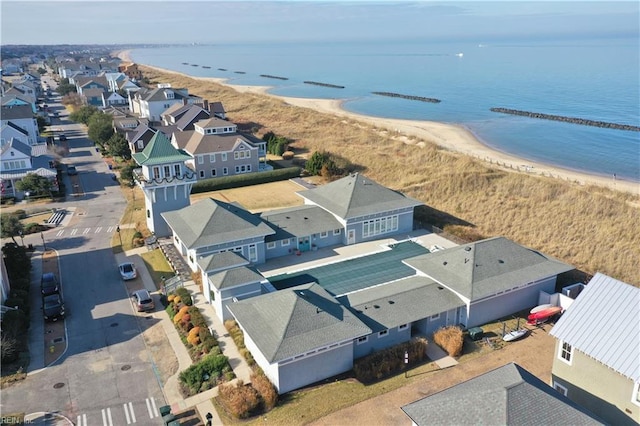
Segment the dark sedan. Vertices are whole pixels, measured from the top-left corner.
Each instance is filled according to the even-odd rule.
[[[51,294],[43,297],[43,303],[44,319],[47,321],[56,321],[65,317],[65,311],[64,304],[62,298],[59,294]]]

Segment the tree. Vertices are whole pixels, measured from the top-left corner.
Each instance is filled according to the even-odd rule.
[[[11,238],[16,245],[17,243],[14,237],[20,235],[24,228],[22,223],[16,215],[10,214],[2,215],[1,222],[1,234],[2,238]]]
[[[305,168],[310,174],[314,175],[318,175],[321,171],[323,166],[331,160],[329,154],[325,152],[315,151],[306,163]]]
[[[131,157],[131,152],[127,141],[124,136],[118,133],[114,133],[107,142],[107,151],[110,155],[114,156],[118,156],[128,161]]]
[[[134,181],[133,171],[136,167],[136,164],[132,164],[132,162],[129,162],[124,165],[120,170],[120,179],[121,183],[132,183],[133,185]]]
[[[69,117],[72,121],[79,122],[87,125],[91,116],[99,112],[95,106],[90,105],[86,105],[71,113]]]
[[[114,133],[112,119],[110,115],[102,113],[96,113],[91,116],[88,121],[88,134],[89,138],[99,145],[104,146]]]
[[[61,104],[75,108],[80,108],[83,106],[83,102],[82,97],[78,94],[74,92],[72,92],[62,97]]]
[[[47,70],[45,68],[41,67],[40,66],[37,70],[37,72],[41,75],[46,74],[47,72]]]
[[[38,128],[39,133],[42,133],[46,127],[47,126],[47,122],[44,117],[42,117],[38,115],[37,117],[36,115],[36,120]]]
[[[56,90],[59,94],[63,96],[68,94],[71,93],[76,93],[77,91],[75,85],[69,83],[65,84],[61,83],[62,84],[59,84]]]
[[[48,194],[51,192],[53,185],[51,181],[46,177],[40,176],[34,173],[28,173],[26,176],[16,183],[16,188],[21,191],[30,192],[37,194]]]

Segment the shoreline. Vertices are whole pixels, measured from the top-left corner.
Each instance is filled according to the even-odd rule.
[[[158,67],[140,64],[155,70],[219,84],[233,89],[240,93],[249,93],[263,95],[278,99],[290,105],[359,121],[394,134],[389,136],[419,147],[425,146],[423,142],[415,142],[410,139],[415,138],[431,142],[447,150],[470,156],[493,166],[508,170],[532,175],[548,177],[581,185],[593,185],[640,196],[640,182],[631,181],[574,170],[530,160],[500,151],[489,146],[464,126],[432,121],[385,118],[365,115],[351,112],[342,107],[347,100],[329,99],[298,98],[275,95],[268,92],[271,86],[230,85],[225,78],[198,77]],[[125,62],[131,62],[130,50],[113,53]]]

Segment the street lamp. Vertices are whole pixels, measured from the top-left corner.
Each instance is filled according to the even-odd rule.
[[[24,238],[23,240],[24,235],[22,230],[19,230],[18,233],[21,239],[22,245],[24,248]]]

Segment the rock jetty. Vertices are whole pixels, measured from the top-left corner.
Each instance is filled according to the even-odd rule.
[[[234,73],[239,74],[246,74],[246,72],[242,71],[234,71]]]
[[[435,98],[431,98],[411,95],[402,94],[390,92],[370,92],[375,95],[399,98],[418,101],[434,103],[440,103],[441,100]]]
[[[623,124],[600,121],[571,117],[525,111],[503,108],[490,108],[491,111],[501,113],[540,119],[550,120],[563,122],[582,125],[598,127],[611,129],[633,131],[640,131],[640,127],[636,126]]]
[[[218,68],[218,70],[223,71],[227,71],[227,69],[223,68]]]
[[[284,80],[288,80],[288,78],[284,77],[277,76],[265,74],[260,74],[261,77],[269,78],[274,79]]]
[[[345,86],[332,84],[319,82],[313,81],[304,81],[305,84],[315,85],[320,86],[332,88],[337,88],[341,89],[345,88]]]

